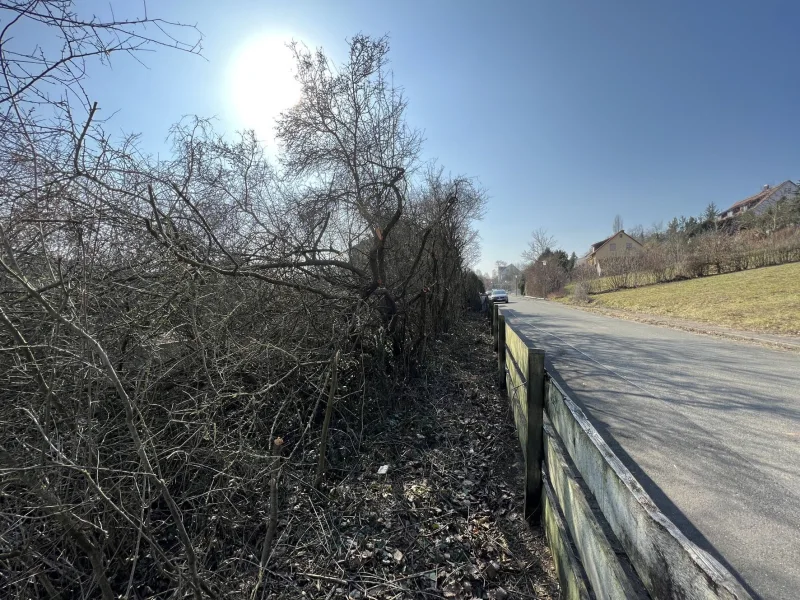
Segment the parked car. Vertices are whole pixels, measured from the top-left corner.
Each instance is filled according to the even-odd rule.
[[[490,294],[490,298],[493,302],[500,303],[508,303],[508,295],[506,291],[502,289],[492,289]]]

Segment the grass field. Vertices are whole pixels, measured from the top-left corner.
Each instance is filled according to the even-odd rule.
[[[800,262],[783,265],[683,281],[595,295],[592,299],[592,305],[655,315],[673,317],[739,329],[786,334],[800,334]]]

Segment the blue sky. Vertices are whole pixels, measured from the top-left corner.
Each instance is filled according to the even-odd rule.
[[[186,114],[218,117],[221,127],[231,130],[246,125],[231,100],[231,66],[243,43],[261,37],[301,39],[341,57],[346,38],[357,32],[390,36],[392,69],[410,99],[408,121],[426,132],[425,158],[434,158],[454,173],[477,176],[491,195],[486,217],[479,227],[482,239],[481,270],[490,270],[495,260],[518,261],[533,229],[545,226],[568,252],[583,253],[589,244],[610,234],[614,214],[621,214],[627,227],[664,221],[681,214],[699,214],[712,200],[721,208],[758,191],[762,185],[800,177],[800,2],[715,0],[654,2],[642,0],[478,2],[458,1],[384,2],[236,0],[149,2],[150,14],[197,24],[204,35],[204,59],[166,51],[144,57],[146,69],[129,60],[115,60],[112,70],[94,70],[88,88],[107,116],[117,110],[107,127],[112,131],[140,132],[146,147],[160,148],[169,126]],[[96,12],[106,13],[108,2],[96,2]],[[93,3],[81,1],[81,10]]]

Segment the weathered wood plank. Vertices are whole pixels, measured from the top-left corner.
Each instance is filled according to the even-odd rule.
[[[524,456],[527,443],[527,408],[528,404],[527,393],[527,379],[523,371],[527,371],[527,348],[507,322],[506,327],[506,391],[511,405],[518,437]]]
[[[547,387],[546,402],[547,415],[577,469],[595,498],[605,518],[624,549],[645,587],[654,599],[742,600],[751,598],[734,577],[716,560],[689,540],[656,506],[629,471],[607,445],[579,408],[551,379]]]
[[[506,381],[506,392],[510,402],[514,419],[515,427],[523,454],[526,445],[527,437],[527,428],[523,426],[527,421],[527,401],[525,387],[525,381],[521,379],[520,373],[515,369],[514,365],[507,360]]]
[[[607,536],[607,526],[603,528],[602,519],[591,506],[580,484],[580,477],[570,465],[563,448],[555,433],[549,425],[545,424],[544,435],[546,473],[582,565],[596,597],[605,600],[642,600],[649,597],[612,533]]]
[[[555,569],[561,589],[561,600],[589,600],[594,597],[589,591],[585,574],[572,547],[566,525],[558,507],[553,491],[546,480],[542,488],[543,523],[548,544],[553,556]]]
[[[504,315],[501,312],[498,317],[499,321],[498,326],[498,340],[497,347],[498,351],[497,355],[498,373],[498,379],[500,386],[504,388],[505,387],[506,353],[506,345],[505,341],[506,335],[506,320]]]
[[[527,413],[526,472],[525,503],[525,517],[533,522],[538,522],[541,518],[541,495],[543,451],[543,431],[545,380],[545,354],[543,350],[530,347],[529,342],[528,353]]]
[[[491,306],[492,314],[492,333],[493,337],[494,349],[496,352],[498,349],[498,325],[499,321],[498,317],[500,313],[499,310],[499,305],[493,302],[492,302]]]
[[[525,461],[525,498],[524,511],[526,518],[537,521],[541,518],[541,474],[542,452],[542,428],[544,408],[544,352],[534,347],[532,342],[517,332],[511,323],[505,321],[502,312],[500,317],[505,328],[505,362],[507,366],[507,392],[511,402],[516,426]]]
[[[521,337],[513,327],[511,323],[507,321],[506,326],[506,345],[508,350],[516,362],[523,378],[527,381],[528,377],[527,353],[528,347],[527,341]]]

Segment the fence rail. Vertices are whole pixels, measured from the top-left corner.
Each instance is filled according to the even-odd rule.
[[[564,391],[544,366],[545,353],[520,331],[495,304],[489,312],[498,354],[498,371],[510,402],[525,463],[525,516],[535,522],[542,521],[562,588],[562,597],[572,599],[659,599],[751,600],[749,594],[719,562],[692,542],[661,512],[629,471],[604,441],[577,405]]]

